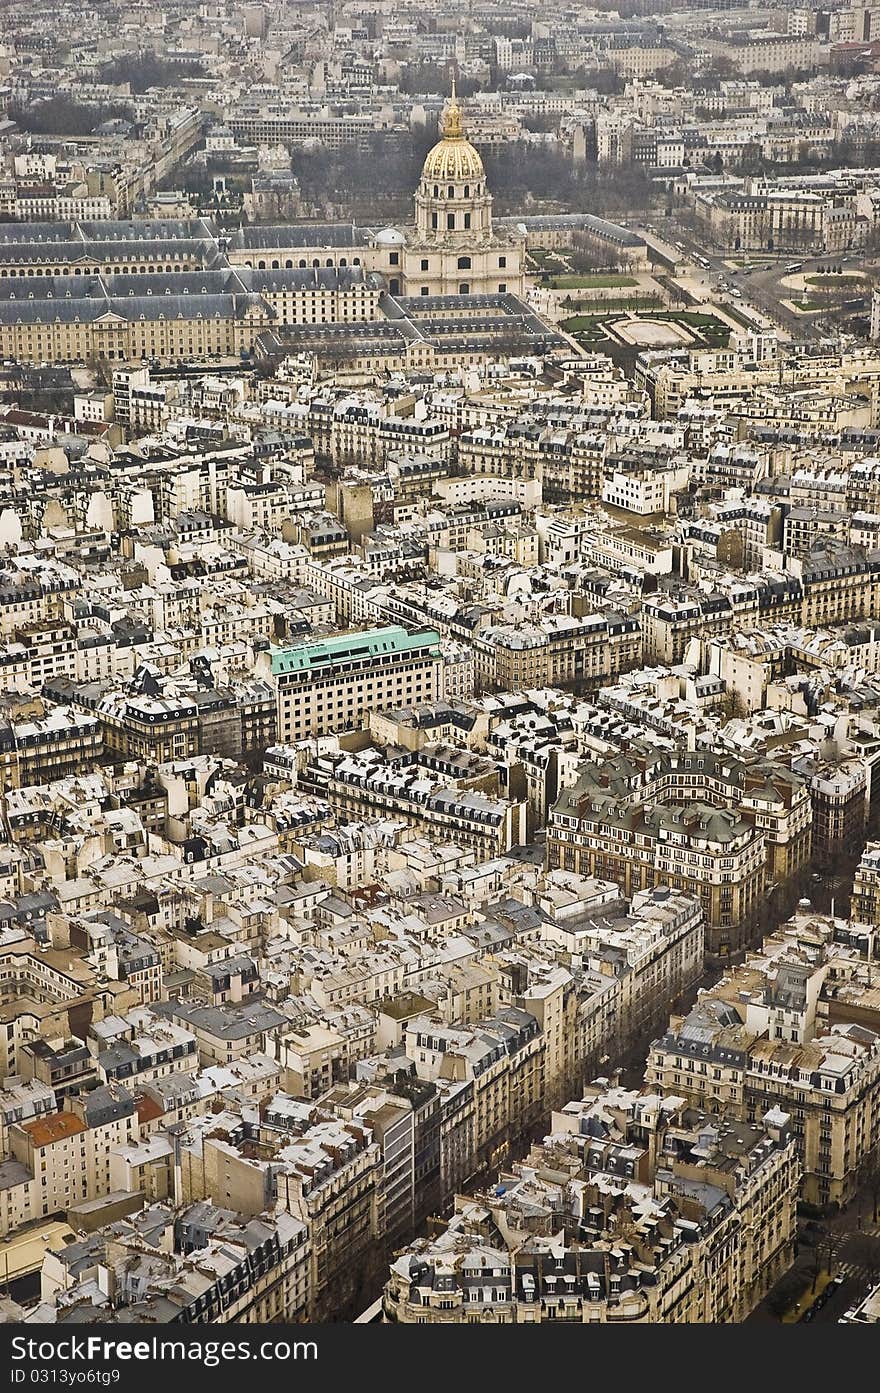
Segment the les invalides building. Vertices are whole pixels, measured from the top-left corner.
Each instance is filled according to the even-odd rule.
[[[426,157],[415,198],[415,226],[404,229],[387,228],[373,235],[372,268],[385,274],[390,294],[434,296],[512,293],[521,296],[524,290],[525,237],[516,233],[497,234],[493,229],[492,204],[481,156],[466,138],[463,113],[453,88],[441,122],[441,138]]]

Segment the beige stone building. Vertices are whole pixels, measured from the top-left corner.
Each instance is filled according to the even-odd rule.
[[[697,895],[707,919],[709,950],[725,954],[733,948],[756,909],[769,876],[791,876],[805,865],[810,854],[811,804],[804,783],[787,771],[767,764],[751,766],[702,751],[668,753],[653,759],[616,757],[600,765],[586,764],[574,786],[564,790],[549,817],[547,839],[548,867],[615,880],[627,896],[662,884]]]
[[[71,1040],[84,1041],[89,1024],[111,1014],[122,1013],[139,1004],[139,994],[125,981],[102,980],[80,954],[70,950],[68,933],[66,946],[38,947],[33,938],[23,938],[7,944],[0,954],[0,1045],[0,1076],[24,1073],[27,1078],[40,1077],[38,1057]],[[78,1084],[71,1064],[70,1083]],[[56,1080],[47,1076],[44,1081],[54,1085]]]
[[[761,362],[729,349],[712,352],[691,352],[685,361],[670,361],[668,354],[642,354],[635,365],[635,383],[649,392],[657,418],[673,418],[688,397],[698,393],[708,396],[716,393],[728,400],[739,394],[754,401],[757,388],[767,388],[778,405],[780,418],[790,420],[797,406],[793,393],[807,389],[822,390],[844,399],[861,395],[870,399],[873,425],[878,420],[878,387],[880,383],[880,354],[875,344],[839,351],[823,349],[808,353],[788,363],[785,372],[785,389],[779,388],[779,364],[773,360]],[[769,409],[766,401],[761,403],[762,419],[766,420]]]
[[[153,1202],[148,1233],[138,1219],[117,1218],[112,1230],[102,1227],[71,1244],[46,1251],[41,1271],[41,1319],[64,1322],[67,1310],[75,1309],[79,1318],[126,1325],[135,1320],[161,1318],[176,1325],[294,1323],[305,1321],[308,1309],[309,1245],[306,1227],[285,1213],[247,1217],[201,1203],[182,1209]],[[99,1267],[103,1276],[100,1286],[95,1280]],[[140,1273],[137,1282],[130,1279],[132,1270]]]
[[[456,846],[472,850],[485,860],[502,854],[527,841],[527,801],[523,798],[493,797],[470,787],[469,777],[461,778],[445,759],[446,768],[431,761],[431,753],[420,752],[415,761],[405,763],[387,762],[378,751],[368,750],[360,754],[320,757],[313,761],[300,780],[328,798],[337,812],[344,810],[359,819],[378,816],[404,822],[432,840],[452,840]]]
[[[514,690],[544,686],[573,686],[580,689],[596,686],[640,664],[642,653],[641,627],[637,618],[617,612],[597,612],[580,617],[569,615],[548,615],[536,624],[498,625],[480,629],[473,642],[477,682],[484,689]]]
[[[853,1198],[859,1186],[858,1167],[865,1154],[880,1141],[877,1100],[880,1077],[880,1038],[858,1025],[841,1025],[804,1043],[755,1037],[737,1021],[736,1009],[730,1004],[711,1025],[706,1011],[698,1008],[652,1047],[646,1077],[653,1086],[672,1089],[705,1106],[728,1108],[740,1117],[753,1118],[769,1107],[779,1106],[790,1112],[803,1163],[802,1197],[812,1205],[846,1204]]]
[[[880,925],[880,844],[870,841],[864,849],[855,873],[852,895],[851,908],[852,918],[867,925]]]
[[[646,1072],[648,1084],[683,1094],[689,1101],[717,1113],[752,1121],[775,1105],[789,1113],[803,1168],[802,1197],[817,1206],[846,1205],[858,1190],[861,1164],[880,1142],[880,1036],[862,1020],[877,1024],[876,994],[869,967],[847,948],[831,944],[832,922],[818,933],[807,915],[799,915],[703,996],[686,1017],[673,1017],[665,1034],[651,1045]]]
[[[65,1211],[79,1201],[98,1198],[110,1192],[111,1148],[131,1142],[138,1136],[138,1118],[133,1098],[122,1087],[100,1087],[71,1099],[65,1110],[13,1125],[9,1132],[11,1158],[32,1177],[28,1218],[32,1220]]]
[[[26,281],[0,276],[0,350],[22,361],[70,361],[100,359],[122,362],[142,360],[237,357],[252,350],[259,335],[272,327],[375,321],[384,287],[381,278],[366,273],[363,267],[315,268],[303,266],[270,270],[240,268],[190,271],[135,267],[130,273],[91,275],[45,275]]]
[[[551,1056],[550,1073],[559,1072],[558,1043],[554,1046],[553,1011],[544,1011],[544,1030],[528,1008],[513,1007],[503,1007],[490,1019],[482,1021],[478,1027],[452,1026],[430,1016],[418,1016],[407,1022],[405,1037],[407,1054],[414,1060],[417,1077],[427,1081],[464,1085],[468,1100],[468,1128],[463,1158],[465,1174],[504,1162],[512,1143],[537,1122],[550,1099],[544,1095],[548,1050]],[[449,1176],[451,1167],[448,1159],[446,1173],[441,1159],[441,1172]]]
[[[310,1238],[310,1320],[337,1318],[349,1291],[358,1287],[358,1268],[376,1251],[384,1222],[384,1195],[382,1185],[382,1154],[370,1128],[329,1118],[315,1123],[301,1136],[293,1136],[278,1154],[282,1165],[277,1176],[277,1205],[306,1225]],[[287,1122],[274,1111],[271,1101],[264,1111],[265,1124],[283,1131]]]

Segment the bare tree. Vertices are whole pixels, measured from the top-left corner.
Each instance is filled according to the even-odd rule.
[[[826,1226],[822,1225],[815,1236],[814,1257],[814,1266],[811,1292],[815,1293],[819,1278],[823,1270],[831,1271],[833,1252],[832,1235]]]
[[[880,1144],[877,1144],[862,1160],[859,1167],[859,1187],[870,1196],[872,1207],[872,1222],[877,1225],[880,1211]]]

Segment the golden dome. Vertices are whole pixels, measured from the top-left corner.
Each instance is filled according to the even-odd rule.
[[[462,109],[457,99],[453,82],[451,96],[444,109],[441,126],[442,139],[428,153],[423,167],[422,176],[423,181],[441,183],[447,181],[475,181],[484,179],[484,170],[481,158],[474,146],[465,138]]]

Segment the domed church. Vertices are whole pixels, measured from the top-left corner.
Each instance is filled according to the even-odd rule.
[[[443,111],[440,139],[427,155],[415,197],[415,226],[402,231],[391,227],[373,235],[373,268],[384,273],[391,294],[423,296],[513,293],[522,296],[524,289],[525,238],[512,233],[500,235],[493,232],[492,203],[480,154],[466,138],[463,114],[453,83],[452,94]]]
[[[501,218],[493,225],[491,199],[480,154],[466,138],[464,116],[453,86],[439,123],[441,137],[427,155],[415,196],[415,223],[405,227],[367,228],[348,222],[244,226],[222,242],[230,264],[267,272],[309,272],[317,289],[320,276],[335,271],[356,291],[366,277],[378,274],[369,291],[387,289],[390,297],[447,298],[440,310],[447,316],[460,314],[447,297],[511,295],[521,301],[525,296],[526,248],[570,245],[572,234],[584,234],[615,264],[623,260],[641,270],[649,265],[644,240],[629,229],[586,213]],[[367,302],[343,312],[342,321],[363,318]],[[329,304],[316,306],[317,322],[328,323]]]

